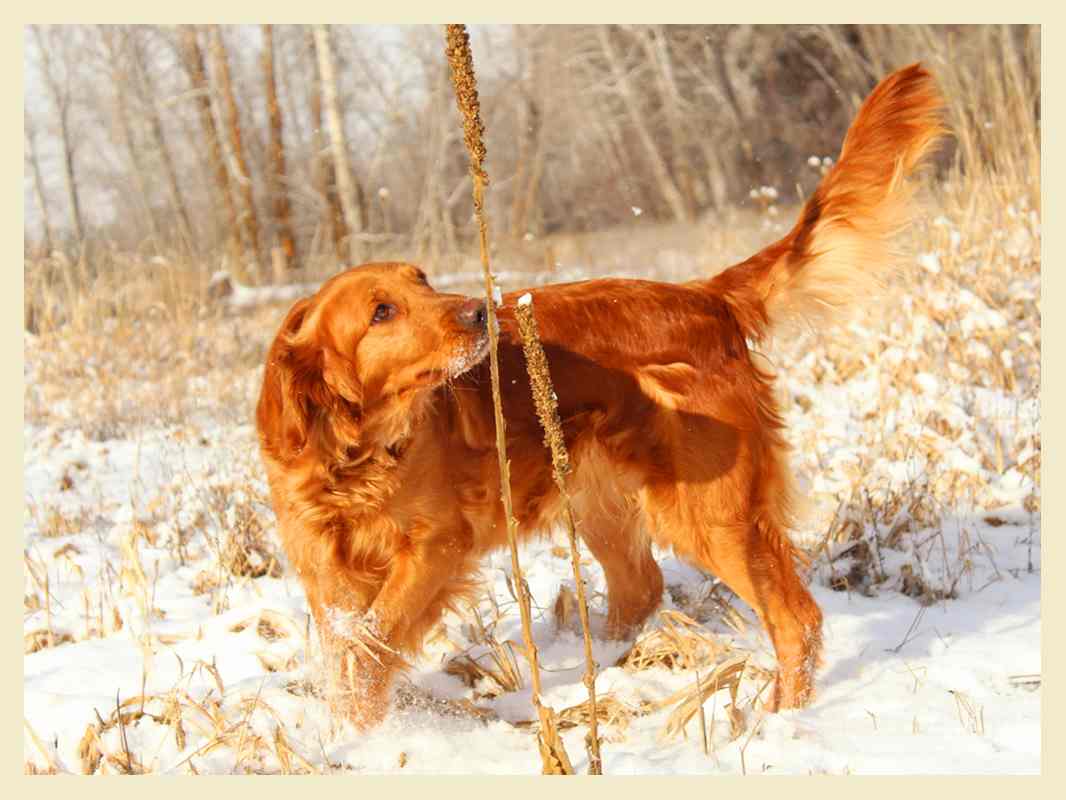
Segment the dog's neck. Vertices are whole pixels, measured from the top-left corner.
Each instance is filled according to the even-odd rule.
[[[321,489],[329,499],[329,504],[343,506],[348,512],[377,514],[393,495],[400,484],[396,470],[403,456],[394,446],[351,446],[344,449],[336,458],[324,463],[321,475]]]
[[[418,402],[363,418],[358,425],[340,425],[336,419],[324,419],[323,451],[331,455],[324,460],[326,489],[331,495],[360,498],[372,508],[380,508],[392,495],[399,480],[398,474],[410,447],[418,432],[426,424],[430,403]]]

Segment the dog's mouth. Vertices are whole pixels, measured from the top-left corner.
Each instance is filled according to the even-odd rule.
[[[442,367],[426,370],[417,375],[414,382],[405,392],[437,385],[457,377],[468,371],[482,361],[488,353],[489,347],[489,338],[486,332],[475,339],[459,346],[454,353],[449,361]]]
[[[482,361],[488,353],[490,344],[488,333],[484,331],[474,340],[458,348],[448,365],[447,374],[449,378],[458,377]]]

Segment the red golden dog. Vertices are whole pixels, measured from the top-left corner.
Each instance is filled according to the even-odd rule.
[[[864,301],[891,268],[890,239],[907,223],[910,192],[905,182],[942,134],[939,95],[929,74],[916,64],[888,76],[866,100],[847,134],[839,160],[804,206],[798,223],[784,238],[713,278],[678,285],[636,280],[597,280],[531,289],[574,468],[570,479],[582,538],[604,569],[609,593],[608,633],[619,638],[633,634],[660,602],[664,583],[651,549],[656,544],[716,575],[754,609],[773,642],[780,668],[769,707],[799,707],[809,702],[820,645],[821,612],[794,569],[796,553],[787,536],[794,504],[783,424],[773,397],[772,376],[758,367],[751,347],[796,319],[818,325]],[[422,270],[407,264],[383,263],[358,266],[334,277],[289,311],[269,352],[256,418],[283,545],[304,586],[347,712],[358,725],[372,725],[387,712],[390,678],[448,608],[474,588],[479,558],[507,542],[496,459],[484,302],[432,290]],[[535,411],[513,313],[517,292],[506,295],[499,311],[501,383],[516,514],[522,535],[547,531],[560,516],[560,504]]]

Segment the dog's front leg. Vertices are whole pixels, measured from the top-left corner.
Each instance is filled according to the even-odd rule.
[[[381,721],[387,712],[391,680],[396,669],[402,664],[401,652],[417,652],[421,644],[420,638],[427,626],[422,617],[440,604],[435,602],[447,585],[467,569],[472,537],[467,529],[454,532],[421,534],[409,537],[409,544],[392,557],[385,581],[365,614],[345,616],[344,612],[333,609],[326,612],[327,624],[340,647],[340,688],[349,698],[348,706],[350,718],[361,728],[371,727]]]

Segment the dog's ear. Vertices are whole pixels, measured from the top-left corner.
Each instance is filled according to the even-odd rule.
[[[331,395],[328,401],[329,413],[329,422],[335,445],[339,453],[359,443],[362,434],[364,390],[352,364],[346,358],[327,345],[322,352],[322,384],[330,389]]]
[[[363,391],[352,364],[307,328],[306,318],[312,302],[307,298],[294,305],[280,328],[268,357],[257,413],[257,421],[262,445],[278,459],[289,462],[305,448],[316,415],[322,417],[328,425],[329,432],[322,444],[329,449],[338,448],[338,452],[359,440]]]
[[[333,392],[358,409],[363,405],[363,387],[355,373],[354,367],[347,359],[328,346],[323,349],[323,362],[322,369],[323,379]]]
[[[302,333],[301,329],[312,303],[310,297],[297,302],[288,313],[277,334],[268,355],[257,412],[257,422],[260,438],[264,448],[281,460],[287,461],[296,456],[306,444],[313,407],[322,399],[319,395],[327,393],[322,383],[321,355]]]

